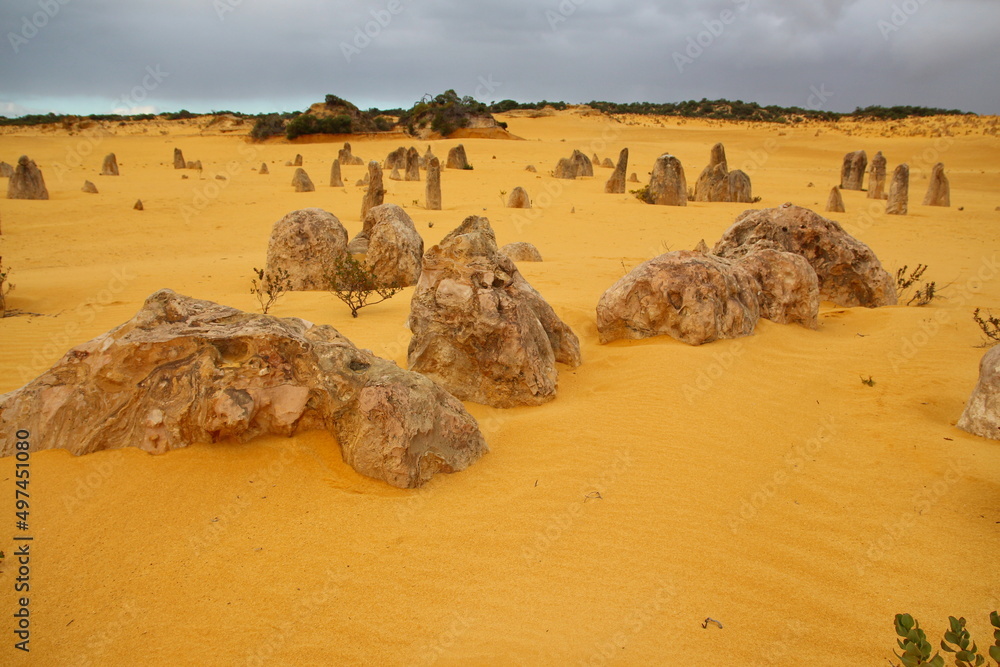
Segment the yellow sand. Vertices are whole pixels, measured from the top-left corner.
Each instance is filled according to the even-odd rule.
[[[567,112],[544,118],[506,117],[519,141],[464,140],[474,170],[443,172],[444,211],[422,210],[424,183],[387,182],[387,201],[405,205],[429,247],[471,213],[488,216],[501,244],[524,239],[537,245],[546,261],[519,268],[581,338],[584,366],[561,370],[558,399],[542,407],[501,410],[468,403],[487,436],[492,451],[468,471],[436,478],[421,491],[399,490],[361,476],[342,463],[336,442],[326,433],[197,446],[156,457],[129,448],[76,458],[60,450],[31,456],[31,659],[13,649],[14,460],[0,459],[0,546],[9,555],[0,589],[0,663],[48,665],[412,664],[877,665],[892,657],[894,613],[912,612],[937,643],[950,615],[965,615],[980,645],[989,643],[988,611],[1000,607],[1000,443],[971,436],[954,426],[977,379],[981,337],[970,315],[975,306],[1000,310],[1000,148],[995,119],[933,119],[908,123],[780,126],[602,117]],[[337,214],[352,235],[358,231],[363,167],[344,167],[345,189],[326,186],[339,143],[248,145],[239,136],[202,133],[191,123],[146,123],[95,143],[82,134],[32,129],[0,134],[0,157],[12,163],[25,152],[42,165],[52,197],[48,202],[2,200],[0,253],[14,271],[9,307],[39,314],[2,320],[0,392],[16,388],[55,362],[67,349],[124,322],[159,287],[251,310],[250,270],[263,264],[271,224],[292,209],[317,206]],[[659,153],[679,155],[692,187],[717,140],[725,143],[731,168],[746,169],[764,208],[790,201],[821,211],[845,153],[860,148],[912,166],[910,216],[887,217],[860,192],[844,192],[848,213],[833,216],[874,249],[888,269],[925,263],[945,298],[926,308],[843,309],[824,303],[819,331],[761,321],[753,337],[693,347],[666,338],[598,345],[594,308],[603,291],[635,265],[664,251],[714,243],[746,205],[693,203],[685,208],[645,206],[631,196],[602,193],[610,169],[597,169],[595,179],[555,181],[548,172],[575,148],[614,159],[625,145],[642,183]],[[410,289],[352,319],[346,307],[326,293],[289,294],[272,312],[332,324],[357,344],[404,365]],[[921,207],[931,165],[944,160],[952,185],[952,209]],[[318,191],[296,195],[284,163],[300,151]],[[521,185],[542,208],[520,213],[502,208],[500,193]],[[379,161],[402,142],[356,139],[354,154]],[[204,163],[204,173],[172,169],[174,146]],[[98,177],[102,157],[114,150],[122,176]],[[99,196],[79,192],[85,178],[98,184]],[[431,143],[443,159],[454,140]],[[82,165],[57,174],[82,152]],[[265,160],[271,175],[252,172]],[[724,625],[701,628],[707,616]]]

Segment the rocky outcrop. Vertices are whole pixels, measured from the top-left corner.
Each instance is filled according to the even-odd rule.
[[[460,169],[467,170],[472,168],[468,161],[464,145],[461,144],[450,149],[447,156],[446,165],[447,169]]]
[[[909,168],[907,164],[901,164],[895,169],[890,186],[886,209],[887,215],[906,215],[908,211]]]
[[[300,167],[295,170],[295,172],[291,183],[296,192],[311,192],[315,191],[315,187],[305,170]]]
[[[852,237],[835,221],[825,218],[806,208],[786,204],[778,208],[745,211],[724,234],[713,250],[716,255],[736,261],[745,256],[764,249],[772,249],[802,255],[817,274],[821,298],[846,307],[875,307],[896,304],[895,283],[868,246]]]
[[[290,212],[273,225],[267,252],[266,275],[277,275],[280,270],[288,272],[292,290],[328,290],[336,265],[347,256],[348,233],[335,215],[318,208],[309,208]]]
[[[604,158],[601,163],[601,167],[604,168],[614,169],[616,165],[612,162],[610,158]]]
[[[119,168],[116,157],[114,153],[110,153],[104,158],[100,175],[115,176],[119,176]]]
[[[677,157],[667,154],[662,154],[655,162],[648,187],[647,202],[654,205],[687,206],[687,184],[682,165]]]
[[[393,167],[388,177],[390,180],[399,181],[403,180],[403,178],[399,171],[399,167]]]
[[[845,155],[842,166],[840,189],[851,190],[861,190],[863,185],[863,181],[868,162],[866,153],[863,149]]]
[[[833,186],[829,195],[825,210],[829,212],[845,213],[845,208],[844,201],[839,188],[837,186]]]
[[[722,202],[729,201],[728,165],[723,144],[717,143],[712,147],[710,155],[710,162],[701,173],[695,185],[694,196],[695,201],[702,202]]]
[[[881,151],[878,151],[872,159],[869,171],[869,183],[867,197],[871,199],[882,199],[885,191],[885,182],[886,178],[887,162]]]
[[[493,230],[485,218],[472,216],[425,254],[422,274],[412,299],[409,326],[413,333],[408,352],[409,368],[429,377],[462,399],[499,407],[542,404],[555,398],[557,383],[556,361],[576,368],[581,362],[578,338],[521,275],[513,261],[497,249]]]
[[[267,175],[269,174],[269,170],[268,166],[266,162],[262,162],[261,166],[258,172],[260,176],[261,175]]]
[[[98,193],[98,189],[97,189],[95,184],[89,180],[85,180],[85,181],[81,189],[81,191],[85,193],[96,194]]]
[[[634,183],[638,183],[640,182],[638,178],[638,176],[636,172],[632,172],[630,176],[629,177],[628,181]]]
[[[735,170],[728,173],[728,197],[727,201],[737,203],[753,203],[752,187],[750,178],[746,173],[741,170]]]
[[[49,196],[42,173],[34,161],[23,154],[19,159],[13,174],[8,181],[7,199],[48,200]]]
[[[535,166],[530,164],[526,166],[525,171],[532,173],[537,173],[537,170]]]
[[[1000,440],[1000,345],[989,350],[981,359],[977,384],[973,391],[957,424],[959,428],[978,436]]]
[[[538,250],[533,244],[526,242],[516,242],[505,245],[500,248],[500,252],[508,257],[515,262],[542,262],[543,258]]]
[[[291,166],[299,167],[303,166],[303,156],[300,154],[296,154],[292,162]]]
[[[432,156],[428,162],[427,173],[427,178],[425,190],[425,208],[429,210],[441,210],[442,206],[441,179],[441,169],[440,160],[436,157]]]
[[[201,161],[200,160],[196,161],[188,161],[185,168],[192,170],[197,170],[202,171],[203,167]]]
[[[628,148],[622,148],[618,161],[613,173],[605,185],[605,192],[611,194],[621,194],[625,193],[625,182],[628,163],[629,152]]]
[[[558,162],[554,171],[554,177],[564,179],[574,179],[582,177],[591,177],[594,175],[592,161],[584,154],[578,150],[574,150],[570,158],[563,158]]]
[[[383,204],[369,210],[363,222],[363,229],[351,242],[349,246],[351,252],[365,252],[364,265],[377,277],[380,284],[404,287],[416,284],[421,272],[424,244],[412,220],[402,208],[394,204]]]
[[[173,163],[174,169],[183,169],[187,168],[187,164],[185,160],[181,148],[173,148]]]
[[[526,209],[531,208],[531,203],[529,195],[524,188],[518,186],[513,189],[508,196],[506,204],[506,208],[515,208]]]
[[[358,472],[400,488],[418,487],[436,474],[463,470],[488,450],[478,426],[459,401],[427,379],[358,348],[332,327],[314,325],[299,319],[259,315],[161,290],[148,298],[140,311],[128,322],[69,351],[56,365],[23,387],[0,397],[0,455],[13,455],[16,429],[30,429],[33,448],[64,448],[77,455],[130,446],[154,453],[228,439],[244,441],[266,434],[289,436],[311,430],[329,430],[340,444],[343,459]]]
[[[406,154],[404,181],[420,181],[419,163],[420,161],[420,156],[418,152],[414,147],[410,147]]]
[[[383,182],[383,175],[381,167],[377,161],[371,161],[368,165],[368,188],[362,200],[361,219],[364,220],[369,210],[383,203],[385,192]]]
[[[803,255],[764,248],[739,258],[736,264],[752,278],[758,287],[756,295],[760,308],[760,317],[781,324],[800,324],[808,328],[817,328],[820,299],[819,281],[816,273]]]
[[[330,183],[330,187],[344,187],[341,171],[341,165],[339,160],[335,159],[332,164],[331,168]]]
[[[922,204],[928,206],[950,207],[950,183],[944,171],[944,164],[939,162],[933,166],[928,189]]]
[[[353,155],[350,143],[345,142],[344,147],[339,151],[337,160],[338,159],[342,166],[360,166],[364,164],[364,160],[361,158]]]
[[[383,164],[383,168],[386,170],[391,170],[397,168],[405,168],[407,149],[401,146],[388,154]]]

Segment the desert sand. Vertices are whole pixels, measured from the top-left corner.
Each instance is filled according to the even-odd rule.
[[[950,615],[965,616],[981,646],[990,642],[989,612],[1000,607],[1000,442],[975,437],[954,427],[977,378],[982,338],[970,315],[975,307],[1000,311],[1000,148],[995,118],[776,126],[566,113],[499,116],[522,141],[459,138],[430,142],[438,158],[462,142],[475,170],[442,172],[443,211],[424,210],[424,182],[386,181],[386,201],[406,207],[429,248],[470,214],[488,216],[500,243],[534,243],[546,261],[518,267],[582,340],[583,366],[561,368],[557,399],[545,406],[502,410],[468,403],[492,451],[465,472],[438,476],[420,490],[400,490],[361,476],[342,462],[336,442],[326,433],[189,447],[157,457],[129,448],[74,458],[63,450],[32,454],[31,653],[13,649],[14,460],[0,459],[0,545],[8,559],[0,580],[0,663],[14,665],[462,664],[877,665],[892,659],[894,613],[911,612],[937,644]],[[0,200],[0,256],[14,270],[8,308],[24,313],[1,321],[0,392],[15,389],[45,370],[71,347],[125,322],[160,287],[252,311],[251,269],[263,265],[272,223],[294,209],[318,206],[338,215],[352,237],[358,230],[364,166],[343,166],[344,189],[325,185],[342,141],[250,144],[232,127],[202,132],[205,120],[112,127],[111,137],[34,127],[0,133],[0,158],[12,163],[26,153],[42,167],[50,201]],[[714,243],[747,205],[691,202],[684,208],[645,205],[630,194],[604,194],[611,169],[595,168],[595,178],[559,182],[548,174],[572,149],[613,159],[624,146],[643,185],[657,155],[678,155],[691,185],[721,140],[731,167],[749,173],[761,209],[791,202],[820,211],[849,150],[884,151],[890,171],[903,160],[911,167],[909,215],[889,216],[861,191],[843,191],[847,213],[827,213],[874,250],[888,270],[924,263],[944,296],[927,307],[843,308],[823,304],[818,331],[761,321],[752,337],[692,347],[666,337],[599,345],[594,310],[603,291],[634,266],[663,252]],[[327,292],[293,292],[270,312],[334,325],[357,345],[405,366],[411,288],[353,317]],[[921,206],[931,168],[941,160],[950,179],[952,208]],[[380,160],[410,139],[351,137],[354,155]],[[298,194],[290,186],[296,152],[318,189]],[[529,192],[532,210],[506,209],[504,195],[520,185]],[[204,164],[203,172],[173,169],[174,147]],[[102,158],[114,151],[121,176],[99,176]],[[101,194],[79,191],[88,178]]]

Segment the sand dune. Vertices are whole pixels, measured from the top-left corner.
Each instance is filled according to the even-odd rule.
[[[405,206],[429,247],[471,214],[488,216],[500,244],[530,240],[546,260],[518,267],[581,339],[583,366],[561,369],[558,398],[545,406],[504,410],[466,404],[479,421],[492,451],[466,472],[439,476],[421,490],[405,492],[359,475],[341,461],[336,442],[326,433],[192,447],[156,457],[129,448],[76,458],[60,450],[32,454],[32,641],[30,658],[11,648],[14,460],[0,459],[6,517],[2,663],[51,665],[228,664],[603,664],[876,665],[892,657],[894,613],[911,612],[936,641],[951,615],[964,615],[981,646],[989,635],[988,612],[1000,606],[1000,443],[971,436],[954,426],[975,383],[982,353],[973,307],[1000,309],[1000,148],[995,118],[927,119],[894,123],[769,125],[566,113],[499,116],[523,142],[462,138],[474,171],[442,171],[443,211],[423,210],[424,183],[387,181],[386,201]],[[315,205],[337,214],[352,236],[359,230],[362,166],[343,166],[345,189],[325,186],[340,143],[246,143],[238,132],[208,131],[203,120],[111,127],[107,133],[38,128],[0,132],[0,160],[29,154],[45,172],[50,201],[0,201],[0,255],[14,270],[8,308],[39,314],[5,318],[0,356],[0,392],[18,388],[76,345],[127,320],[160,287],[252,311],[251,268],[263,265],[271,225],[289,211]],[[845,309],[824,303],[818,331],[761,321],[752,337],[691,347],[665,337],[599,346],[594,309],[603,291],[638,263],[664,252],[714,242],[747,205],[691,202],[684,208],[646,206],[630,195],[603,194],[610,169],[596,168],[593,180],[557,181],[548,172],[573,149],[614,159],[624,146],[643,185],[658,154],[678,155],[692,185],[717,141],[724,142],[731,167],[749,173],[761,208],[791,202],[820,211],[848,150],[884,151],[890,171],[903,160],[911,165],[910,215],[889,216],[863,192],[843,191],[847,213],[831,215],[876,252],[888,270],[924,262],[945,296],[926,308]],[[410,288],[355,318],[329,293],[293,293],[271,312],[333,325],[358,345],[405,366]],[[952,187],[950,209],[920,206],[932,166],[944,161]],[[401,141],[353,138],[353,154],[380,161]],[[297,152],[318,190],[296,194],[290,184]],[[505,209],[503,202],[514,186],[524,186],[535,204],[531,210]],[[205,166],[202,172],[172,169],[173,147]],[[116,153],[121,176],[98,176],[103,155]],[[429,142],[440,158],[459,140]],[[98,185],[98,196],[79,191],[86,178]],[[707,616],[725,627],[700,627]]]

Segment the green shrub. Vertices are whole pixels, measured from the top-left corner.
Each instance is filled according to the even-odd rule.
[[[286,136],[290,141],[300,136],[318,134],[351,134],[353,121],[349,115],[343,114],[331,117],[319,118],[311,114],[303,114],[290,121],[285,129]]]
[[[250,133],[251,139],[255,141],[262,141],[270,137],[284,134],[285,130],[285,121],[277,114],[271,114],[258,117]]]

